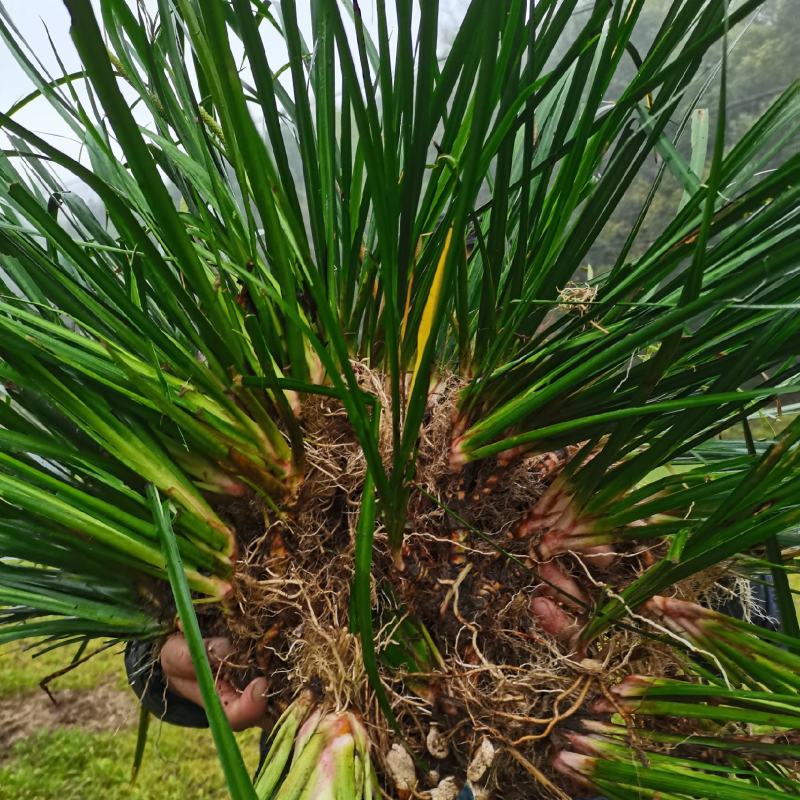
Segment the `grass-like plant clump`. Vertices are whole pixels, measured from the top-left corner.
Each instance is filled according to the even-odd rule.
[[[0,12],[0,33],[37,88],[0,121],[11,146],[0,154],[0,370],[4,391],[0,412],[0,643],[30,637],[41,650],[102,640],[162,639],[182,620],[230,792],[237,798],[358,797],[550,796],[771,798],[800,793],[800,636],[789,577],[797,568],[800,421],[763,442],[747,420],[800,392],[800,154],[800,84],[789,85],[735,143],[726,140],[729,39],[764,1],[670,0],[645,45],[635,36],[645,0],[597,0],[577,16],[577,0],[470,2],[447,54],[439,54],[439,3],[396,1],[391,23],[381,2],[371,33],[356,3],[312,0],[310,38],[299,23],[296,0],[161,0],[150,10],[118,0],[65,0],[82,70],[50,76]],[[266,762],[253,786],[219,704],[200,638],[224,632],[234,640],[225,678],[243,684],[258,672],[267,676],[276,721]],[[588,270],[590,254],[645,164],[659,163],[650,191],[610,262]],[[51,101],[82,146],[80,158],[69,155],[14,119],[33,96]],[[783,626],[776,631],[746,622],[748,576],[774,586]],[[667,175],[682,191],[653,238],[642,240],[642,227]],[[279,36],[285,55],[266,48],[264,32]],[[703,86],[694,79],[709,59],[717,65]],[[718,439],[739,424],[742,440]]]

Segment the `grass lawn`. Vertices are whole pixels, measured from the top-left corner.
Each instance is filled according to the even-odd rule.
[[[102,653],[71,672],[54,680],[49,686],[60,705],[56,711],[38,686],[40,680],[70,662],[71,651],[56,651],[34,659],[17,644],[0,647],[0,737],[12,733],[16,741],[9,746],[0,738],[0,800],[83,800],[88,797],[140,800],[221,800],[228,797],[209,731],[184,729],[152,721],[143,765],[135,784],[131,785],[130,776],[136,738],[137,704],[125,681],[122,657],[119,651]],[[250,731],[238,736],[248,766],[254,770],[258,753],[258,732]]]

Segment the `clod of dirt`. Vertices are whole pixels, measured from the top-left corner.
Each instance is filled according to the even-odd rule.
[[[94,732],[116,730],[133,724],[137,717],[136,704],[132,693],[118,690],[107,684],[87,691],[75,690],[65,690],[53,692],[57,705],[43,692],[19,696],[0,701],[0,759],[9,752],[13,744],[40,731],[68,727],[77,727]]]
[[[431,792],[431,800],[457,800],[459,792],[458,786],[454,777],[447,777],[440,782]]]
[[[416,773],[413,760],[407,750],[401,744],[393,744],[385,759],[387,769],[393,780],[401,800],[410,796],[416,784]]]
[[[490,740],[484,737],[481,741],[478,749],[470,763],[467,772],[467,777],[470,783],[476,783],[482,780],[490,768],[495,758],[495,749]]]

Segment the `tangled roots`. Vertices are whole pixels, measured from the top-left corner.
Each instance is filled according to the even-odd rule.
[[[550,764],[561,727],[609,694],[614,683],[633,673],[680,674],[681,666],[667,646],[630,627],[604,636],[585,653],[576,641],[582,622],[602,590],[613,591],[631,582],[655,557],[647,550],[596,551],[541,557],[547,533],[570,507],[557,476],[574,449],[501,463],[486,461],[452,472],[449,456],[459,379],[445,375],[432,390],[419,444],[414,485],[409,497],[403,551],[403,571],[396,570],[383,528],[375,531],[372,596],[381,682],[404,735],[402,746],[427,763],[427,771],[415,770],[415,784],[404,790],[394,778],[400,744],[381,711],[364,668],[359,639],[348,629],[355,532],[366,468],[363,453],[340,403],[329,397],[308,397],[301,408],[308,469],[290,507],[278,516],[250,498],[226,513],[236,526],[242,548],[232,591],[222,617],[205,619],[206,629],[226,630],[237,650],[229,666],[243,684],[256,673],[268,675],[275,712],[286,708],[301,690],[309,690],[331,710],[355,710],[364,721],[382,763],[388,791],[410,797],[443,797],[461,782],[480,753],[481,763],[473,768],[473,785],[499,798],[566,797]],[[382,402],[384,421],[380,430],[381,456],[387,464],[391,458],[390,404],[381,375],[358,363],[358,380]],[[690,600],[714,590],[718,574],[681,587],[680,596]]]

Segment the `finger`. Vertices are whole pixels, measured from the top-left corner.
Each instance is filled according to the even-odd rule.
[[[585,548],[581,553],[581,557],[592,566],[600,570],[608,570],[616,563],[619,557],[617,553],[613,550],[611,545],[598,545]]]
[[[195,670],[185,638],[180,634],[175,634],[168,638],[161,649],[160,658],[163,671],[169,684],[173,679],[180,678],[194,679]]]
[[[195,668],[185,638],[180,634],[175,634],[169,638],[162,648],[161,653],[161,662],[164,673],[168,680],[172,678],[195,678]],[[231,642],[222,636],[204,640],[205,645],[212,668],[219,666],[231,653],[233,649]]]
[[[234,649],[230,640],[224,637],[214,637],[203,640],[204,642],[211,666],[218,666],[223,663],[232,654]]]
[[[589,605],[589,599],[572,576],[567,573],[559,563],[554,560],[537,565],[538,574],[545,583],[541,590],[543,594],[565,603],[576,610],[586,610]]]
[[[220,695],[225,713],[231,727],[236,732],[256,725],[263,721],[266,716],[268,708],[267,691],[269,682],[264,678],[257,678],[248,685],[242,693],[238,693],[228,685],[229,691],[223,691],[222,687],[219,687]]]
[[[565,611],[549,597],[534,597],[531,603],[531,610],[544,631],[562,641],[570,641],[579,630],[577,620]]]
[[[266,692],[268,687],[265,678],[255,679],[243,692],[237,691],[229,681],[219,680],[216,685],[216,690],[225,714],[231,727],[235,732],[257,725],[266,716],[267,708]],[[201,707],[205,707],[204,699],[197,680],[185,678],[174,678],[169,681],[170,690]]]
[[[181,697],[198,705],[204,707],[202,694],[198,682],[192,678],[186,678],[174,677],[167,680],[169,689]]]
[[[183,698],[203,707],[205,707],[204,698],[198,682],[195,678],[173,677],[168,682],[169,688]],[[231,704],[238,698],[239,694],[235,688],[228,681],[222,680],[218,680],[215,684],[215,689],[224,707]]]

